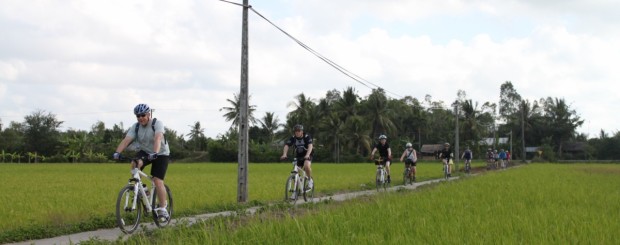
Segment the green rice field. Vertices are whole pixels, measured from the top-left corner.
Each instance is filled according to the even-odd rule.
[[[277,244],[300,242],[305,244],[334,243],[375,244],[379,243],[468,244],[620,244],[620,237],[616,233],[620,227],[620,165],[608,164],[530,164],[504,171],[493,171],[455,181],[427,186],[411,191],[401,191],[365,197],[339,203],[327,202],[296,207],[277,205],[265,209],[259,215],[212,219],[189,227],[171,227],[133,236],[122,243],[139,244]],[[0,242],[28,240],[105,227],[114,227],[113,213],[117,192],[126,183],[129,176],[129,166],[124,164],[3,164],[0,204],[6,212],[0,212]],[[243,207],[236,204],[236,192],[237,164],[170,164],[166,182],[173,191],[175,202],[175,217],[224,210],[236,210]],[[326,164],[314,163],[313,167],[318,196],[373,188],[374,166],[370,164]],[[291,168],[290,164],[251,164],[249,168],[249,185],[250,205],[276,203],[282,199],[284,182]],[[442,177],[441,163],[418,163],[418,180],[422,181]],[[393,185],[398,185],[403,167],[401,162],[393,165]],[[482,167],[484,163],[475,163],[474,166]],[[101,243],[95,239],[90,243]]]

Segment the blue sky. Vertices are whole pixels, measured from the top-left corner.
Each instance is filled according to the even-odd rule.
[[[620,55],[619,3],[605,0],[537,1],[514,1],[470,0],[436,1],[397,0],[281,1],[251,0],[250,4],[259,12],[306,44],[354,73],[399,95],[410,95],[422,101],[427,94],[448,104],[455,99],[460,88],[474,101],[499,103],[500,84],[511,80],[518,93],[530,101],[549,96],[565,99],[586,122],[578,131],[596,137],[601,129],[613,133],[619,131],[620,116],[610,111],[620,102],[614,92],[620,75],[617,66]],[[225,132],[230,124],[224,121],[220,109],[239,91],[241,43],[241,7],[215,0],[154,0],[79,1],[61,0],[38,1],[0,0],[0,102],[0,119],[5,126],[11,121],[19,121],[36,110],[51,112],[64,121],[62,129],[89,129],[96,121],[103,121],[109,127],[122,122],[126,128],[135,121],[130,111],[137,103],[146,103],[157,109],[156,117],[178,133],[186,134],[193,123],[199,120],[210,138]],[[302,48],[250,11],[250,93],[259,118],[266,112],[275,112],[281,121],[285,120],[289,102],[302,92],[314,99],[322,97],[331,89],[343,90],[350,86],[355,87],[361,96],[367,96],[370,90],[338,72]]]

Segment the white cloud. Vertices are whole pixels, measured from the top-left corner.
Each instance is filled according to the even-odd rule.
[[[620,54],[618,29],[617,4],[605,1],[571,1],[564,3],[544,1],[478,1],[460,0],[441,2],[413,1],[278,1],[253,0],[251,4],[260,12],[307,45],[354,73],[399,95],[411,95],[421,100],[429,93],[436,100],[453,101],[459,88],[465,90],[470,98],[481,103],[499,101],[499,85],[509,79],[523,97],[534,100],[547,96],[565,98],[588,123],[581,129],[593,135],[601,129],[617,130],[613,122],[620,118],[600,109],[613,107],[619,101],[609,94],[620,77],[615,68]],[[58,115],[66,128],[88,129],[99,119],[109,126],[122,121],[127,128],[134,120],[131,111],[135,104],[145,102],[158,109],[155,116],[180,133],[187,133],[193,121],[200,121],[210,138],[225,132],[230,123],[225,122],[219,109],[229,104],[225,101],[239,92],[241,44],[241,7],[218,1],[49,1],[27,2],[6,0],[0,7],[0,26],[6,34],[0,37],[0,109],[3,122],[19,121],[36,109],[43,109]],[[283,122],[288,111],[287,104],[302,92],[315,99],[323,97],[328,90],[354,86],[362,97],[371,90],[335,70],[302,48],[250,11],[250,93],[259,118],[267,111],[274,112]]]

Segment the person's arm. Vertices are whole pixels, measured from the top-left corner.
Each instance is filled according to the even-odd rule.
[[[163,137],[163,133],[161,132],[157,132],[156,134],[155,132],[154,138],[153,149],[154,153],[159,153],[159,152],[161,148],[161,141]]]
[[[391,148],[386,149],[388,150],[388,159],[391,159],[392,158],[391,149]]]
[[[406,150],[405,150],[400,158],[400,162],[403,162],[403,160],[407,152]]]
[[[378,148],[374,147],[370,154],[370,159],[373,160],[374,159],[374,155],[377,149]]]
[[[417,153],[415,149],[413,149],[413,161],[416,162],[417,162]]]
[[[133,141],[133,138],[129,136],[126,136],[119,144],[117,147],[116,152],[120,153],[124,151],[129,144]]]
[[[282,157],[281,155],[281,160],[285,159],[287,156],[288,151],[289,147],[289,146],[285,144],[283,150]]]
[[[309,159],[311,153],[313,149],[313,144],[308,144],[308,148],[306,153],[304,159]]]

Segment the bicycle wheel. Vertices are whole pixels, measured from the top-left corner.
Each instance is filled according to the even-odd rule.
[[[444,175],[445,179],[449,179],[449,168],[447,164],[445,165],[444,166]]]
[[[410,170],[409,168],[405,168],[403,175],[403,185],[405,185],[405,186],[409,184],[413,184],[412,183],[410,176]]]
[[[382,187],[383,182],[381,174],[381,170],[377,170],[376,177],[376,187],[377,191],[380,191],[381,185]]]
[[[385,170],[384,169],[382,174],[383,182],[383,186],[384,192],[390,184],[387,180],[386,178],[387,174]]]
[[[116,204],[116,218],[117,224],[121,231],[127,234],[131,234],[138,228],[142,214],[142,210],[143,206],[141,200],[134,189],[134,185],[128,185],[123,187],[119,193]],[[137,198],[137,201],[135,209],[132,207],[134,198]]]
[[[163,217],[158,217],[158,213],[154,210],[159,207],[159,200],[157,197],[157,190],[155,187],[151,202],[152,204],[152,210],[153,218],[155,222],[156,225],[161,228],[167,226],[170,222],[172,219],[174,203],[173,202],[173,197],[171,193],[170,188],[166,185],[164,185],[167,195],[167,206],[168,216],[167,218]]]
[[[314,191],[315,187],[313,182],[313,188],[308,188],[308,184],[309,180],[306,180],[304,184],[303,197],[305,202],[308,202],[308,200],[312,200],[314,196]]]
[[[295,182],[296,182],[296,176],[294,175],[290,175],[287,179],[285,189],[285,196],[284,201],[288,202],[292,204],[295,204],[298,198],[298,194],[297,189],[298,189]]]

